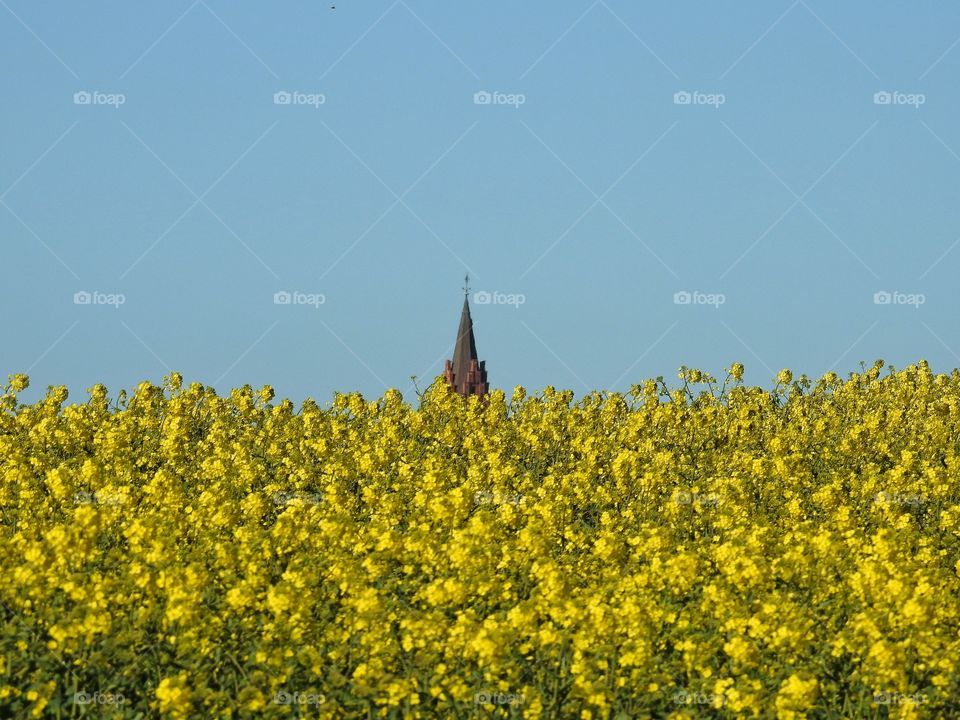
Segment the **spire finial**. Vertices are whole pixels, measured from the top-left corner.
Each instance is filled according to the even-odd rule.
[[[470,289],[469,286],[469,275],[465,273],[465,283],[463,288],[465,296],[465,299],[469,294]]]

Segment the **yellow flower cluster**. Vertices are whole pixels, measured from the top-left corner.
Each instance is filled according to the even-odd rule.
[[[625,394],[595,392],[580,400],[549,387],[537,395],[495,392],[484,401],[456,397],[438,380],[411,405],[394,389],[372,402],[357,394],[336,395],[329,407],[274,400],[272,388],[238,388],[225,397],[173,374],[159,387],[146,383],[114,399],[98,384],[85,402],[67,405],[67,389],[55,386],[33,405],[17,399],[30,380],[17,374],[0,397],[0,717],[327,718],[736,718],[952,717],[960,707],[960,375],[935,375],[924,362],[898,371],[879,363],[843,380],[832,373],[816,381],[783,370],[771,391],[742,385],[743,365],[733,365],[722,384],[705,372],[681,368],[679,389],[651,379]]]

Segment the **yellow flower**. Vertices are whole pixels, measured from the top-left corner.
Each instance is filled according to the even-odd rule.
[[[811,707],[816,698],[818,687],[818,681],[814,678],[805,680],[796,674],[792,674],[780,687],[776,700],[777,717],[786,720],[805,717],[804,712]]]
[[[66,388],[55,388],[32,406],[0,392],[0,504],[9,532],[0,533],[0,552],[7,562],[0,600],[9,613],[0,675],[30,680],[0,686],[0,704],[25,716],[71,705],[70,691],[56,684],[68,667],[85,677],[103,662],[129,668],[98,696],[123,693],[123,706],[96,705],[101,712],[171,718],[309,715],[330,718],[359,709],[378,717],[477,714],[532,717],[698,717],[716,709],[732,717],[795,718],[850,714],[838,698],[878,697],[893,717],[948,717],[960,689],[960,609],[940,600],[960,594],[957,426],[960,422],[960,372],[938,376],[922,363],[881,376],[877,366],[843,380],[830,372],[814,384],[782,370],[772,390],[742,385],[743,365],[733,364],[723,384],[704,371],[681,369],[681,389],[655,379],[637,382],[629,394],[593,393],[579,400],[562,390],[492,394],[487,403],[461,403],[438,381],[409,405],[393,390],[377,400],[338,394],[330,404],[274,402],[272,388],[239,387],[225,396],[173,374],[159,387],[145,382],[115,403],[96,385],[86,402],[65,406]],[[123,684],[131,677],[154,678],[153,695]]]
[[[176,718],[187,718],[192,708],[192,694],[188,686],[186,673],[181,673],[176,676],[163,678],[154,692],[159,703],[159,710],[164,713],[169,713]]]

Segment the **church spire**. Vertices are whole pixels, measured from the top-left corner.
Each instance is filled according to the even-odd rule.
[[[475,395],[482,397],[489,391],[484,361],[479,361],[476,346],[468,299],[469,291],[469,279],[466,275],[464,287],[464,302],[452,361],[447,359],[445,369],[445,378],[451,389],[464,397]]]

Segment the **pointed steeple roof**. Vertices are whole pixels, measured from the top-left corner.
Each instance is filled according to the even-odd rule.
[[[471,360],[478,360],[472,320],[467,296],[465,297],[454,351],[452,366],[456,378],[465,378],[470,368]]]
[[[469,290],[468,278],[465,278],[464,301],[454,352],[453,360],[447,360],[445,367],[445,379],[452,390],[464,397],[476,395],[482,398],[489,392],[484,361],[479,362],[468,300]]]

